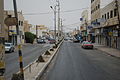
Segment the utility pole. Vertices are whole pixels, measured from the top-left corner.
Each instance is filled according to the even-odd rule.
[[[54,7],[54,10],[52,6],[50,6],[51,10],[52,8],[54,12],[54,37],[56,41],[56,4]]]
[[[36,36],[38,40],[38,26],[36,24]]]
[[[88,28],[87,30],[88,23],[87,25],[87,20],[85,20],[86,32],[86,42],[87,40],[87,34],[88,34],[87,32]]]
[[[19,33],[19,29],[18,20],[18,16],[17,7],[16,0],[13,0],[14,11],[15,17],[17,21],[16,27],[17,37],[17,43],[18,47],[19,59],[20,72],[22,80],[24,80],[24,75],[23,64],[22,60],[23,62],[22,57],[22,52],[21,48],[22,48],[20,39],[19,36],[20,38]]]
[[[63,22],[61,17],[61,38],[63,34]]]
[[[60,39],[60,4],[59,0],[56,0],[57,3],[58,1],[58,6],[57,4],[58,8],[58,42]]]

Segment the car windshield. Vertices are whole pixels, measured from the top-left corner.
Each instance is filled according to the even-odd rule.
[[[83,44],[93,44],[90,42],[86,42]]]
[[[10,44],[5,44],[5,46],[10,46]]]

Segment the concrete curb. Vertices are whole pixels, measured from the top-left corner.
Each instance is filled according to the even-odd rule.
[[[59,44],[58,44],[57,48],[54,48],[52,47],[53,51],[50,51],[51,48],[44,52],[43,54],[40,55],[42,58],[45,59],[45,62],[41,62],[41,60],[39,61],[39,56],[38,59],[35,60],[36,60],[30,63],[29,65],[26,66],[26,67],[25,66],[23,70],[24,70],[24,71],[26,74],[23,75],[27,77],[25,77],[25,80],[39,80],[42,75],[50,63],[50,64],[53,58],[53,59],[57,52],[57,53],[62,43],[63,43],[64,40],[63,39],[59,42]],[[20,71],[16,73],[17,76],[16,77],[20,77],[19,73],[20,74]],[[37,64],[39,65],[37,68],[34,69],[33,67]],[[51,53],[46,55],[46,53],[47,51]],[[38,71],[36,71],[36,69],[38,69]],[[28,76],[31,75],[31,77]],[[41,66],[40,68],[39,66]],[[35,73],[34,70],[35,70]],[[30,73],[33,73],[33,74]],[[30,71],[28,72],[28,71]],[[32,76],[32,75],[34,75]],[[13,76],[13,77],[15,77]],[[31,71],[32,71],[32,72]],[[30,78],[30,79],[29,79]],[[31,79],[32,78],[32,79]]]
[[[42,75],[43,74],[45,70],[51,62],[54,57],[58,51],[60,47],[63,42],[63,39],[60,44],[58,46],[53,54],[48,61],[41,70],[38,74],[39,75],[35,76],[35,80],[39,80]]]

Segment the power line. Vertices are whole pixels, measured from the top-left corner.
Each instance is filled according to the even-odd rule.
[[[22,15],[43,15],[48,14],[52,14],[52,12],[46,12],[42,13],[26,13]],[[84,8],[71,10],[61,11],[61,13],[73,12],[78,11],[85,9],[88,9],[88,7]]]
[[[78,24],[80,24],[80,22],[75,22],[77,23],[74,23],[66,25],[64,26],[70,26]]]

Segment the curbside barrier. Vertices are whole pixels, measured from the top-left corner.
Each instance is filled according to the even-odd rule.
[[[48,66],[51,62],[60,47],[61,44],[62,44],[63,40],[62,40],[56,44],[53,47],[49,49],[39,56],[37,60],[37,59],[36,60],[24,68],[24,71],[28,71],[29,73],[32,74],[33,70],[31,68],[34,64],[36,67],[39,67],[39,63],[41,64],[41,63],[44,64],[43,67],[38,71],[36,76],[34,76],[34,79],[31,80],[39,80],[40,77],[41,76],[43,75],[44,71],[47,69]],[[17,74],[13,74],[13,76],[14,78],[18,77],[19,78],[20,77],[19,74],[20,74],[20,72],[18,72]],[[43,57],[48,55],[48,56],[46,60],[46,57]],[[19,80],[19,79],[13,79],[13,80]],[[49,59],[47,60],[47,59]],[[20,79],[21,80],[21,79]],[[28,80],[28,79],[27,80]]]
[[[36,61],[37,63],[41,62],[45,62],[45,61],[42,56],[41,54]]]
[[[52,56],[51,58],[50,56],[50,59],[48,61],[41,70],[39,74],[38,72],[38,74],[35,78],[35,80],[40,80],[40,79],[44,72],[47,68],[48,66],[51,62],[55,55],[58,51],[58,50],[63,42],[63,39],[60,43]]]
[[[47,50],[44,55],[51,55],[51,53]]]

